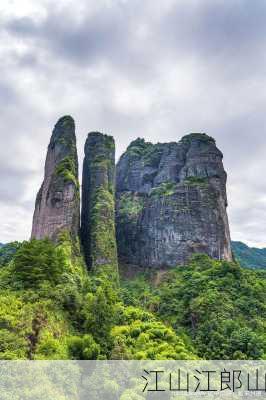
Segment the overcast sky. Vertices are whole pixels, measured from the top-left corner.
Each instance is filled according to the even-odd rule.
[[[266,131],[266,0],[63,0],[0,0],[0,105],[1,109],[0,182],[0,242],[29,238],[35,197],[42,180],[46,150],[54,124],[61,115],[70,114],[75,120],[81,166],[85,138],[89,131],[98,130],[115,136],[118,158],[132,140],[140,136],[152,142],[176,141],[189,132],[205,132],[216,139],[218,147],[223,151],[225,167],[228,173],[229,216],[232,238],[256,246],[266,246]]]

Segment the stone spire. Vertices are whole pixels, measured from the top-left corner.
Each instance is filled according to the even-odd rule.
[[[69,116],[64,116],[58,120],[54,128],[48,148],[45,165],[44,179],[40,189],[37,195],[33,220],[31,238],[41,239],[47,237],[55,241],[57,240],[59,234],[63,232],[68,232],[75,241],[79,233],[80,204],[78,174],[78,161],[76,145],[75,126],[73,118]]]
[[[85,146],[85,156],[83,166],[82,201],[81,224],[81,241],[88,267],[94,269],[99,267],[110,266],[114,269],[117,269],[117,254],[115,232],[114,192],[115,156],[115,146],[113,137],[102,134],[98,132],[92,132],[88,134]]]
[[[185,263],[193,253],[205,253],[216,259],[232,260],[229,225],[227,216],[226,175],[222,160],[223,156],[220,150],[216,147],[215,140],[205,134],[195,133],[186,136],[179,142],[153,144],[140,139],[135,140],[121,157],[117,167],[116,190],[116,218],[118,253],[121,261],[147,267],[167,267]]]

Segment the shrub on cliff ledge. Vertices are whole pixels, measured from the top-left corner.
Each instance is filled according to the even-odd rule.
[[[135,196],[130,192],[126,192],[121,195],[119,202],[119,211],[122,216],[123,217],[128,218],[137,216],[142,210],[143,208],[143,200],[141,197]]]
[[[163,182],[165,183],[161,183],[160,185],[153,188],[150,193],[150,196],[156,196],[158,197],[163,196],[170,196],[175,193],[176,189],[176,184],[173,182]]]

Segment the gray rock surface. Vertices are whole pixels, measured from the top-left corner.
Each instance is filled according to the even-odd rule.
[[[167,267],[185,263],[194,252],[205,253],[216,259],[232,260],[229,226],[227,217],[226,176],[222,160],[223,156],[221,152],[216,146],[214,139],[204,134],[195,133],[186,136],[179,142],[152,144],[140,139],[133,141],[120,159],[117,166],[116,189],[116,224],[118,251],[119,257],[122,262],[150,267]]]
[[[59,234],[63,232],[68,232],[74,240],[78,238],[80,219],[80,204],[78,174],[78,161],[76,145],[75,126],[73,118],[69,116],[64,116],[58,121],[53,130],[46,157],[44,179],[40,189],[37,195],[33,220],[31,238],[41,239],[47,237],[55,241],[57,240]]]

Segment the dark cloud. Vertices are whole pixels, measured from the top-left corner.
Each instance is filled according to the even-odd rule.
[[[107,60],[121,55],[122,51],[126,49],[128,33],[127,22],[119,8],[105,10],[101,8],[92,15],[85,13],[82,17],[77,20],[73,19],[73,10],[68,8],[57,10],[51,9],[44,20],[37,22],[32,18],[28,17],[24,17],[8,20],[5,25],[5,28],[9,33],[25,40],[51,53],[56,57],[65,59],[69,62],[73,62],[79,65],[89,64],[93,64],[103,58]]]
[[[176,4],[169,12],[161,22],[161,28],[160,33],[165,43],[169,42],[171,51],[182,52],[199,57],[207,57],[208,61],[224,59],[229,64],[235,61],[236,65],[241,66],[240,64],[245,57],[247,65],[242,67],[239,72],[244,71],[249,63],[263,59],[265,61],[264,52],[259,53],[258,49],[262,49],[266,34],[265,19],[266,3],[256,0],[251,2],[247,0],[241,1],[226,2],[218,0],[205,0],[202,2],[196,2],[192,1],[185,6],[183,2]],[[220,69],[227,71],[227,64],[223,64]],[[255,55],[255,60],[249,58],[250,55]]]
[[[0,166],[1,189],[0,193],[2,229],[0,233],[0,241],[28,237],[35,195],[41,182],[46,149],[54,123],[62,114],[72,114],[76,121],[79,152],[82,159],[84,141],[88,131],[99,130],[115,135],[118,156],[124,151],[130,141],[139,135],[154,142],[175,140],[192,131],[203,131],[215,137],[224,154],[225,165],[228,172],[229,212],[233,238],[247,241],[251,244],[266,245],[266,232],[262,223],[266,210],[266,182],[261,178],[265,167],[266,142],[264,133],[266,93],[266,54],[264,50],[266,33],[266,3],[260,0],[225,1],[221,0],[166,0],[162,2],[131,0],[98,0],[58,1],[42,0],[38,2],[28,0],[35,12],[24,12],[18,0],[14,0],[15,8],[21,10],[15,14],[7,8],[1,13],[0,44],[1,73],[0,77],[1,131]],[[17,230],[12,229],[16,222]]]

